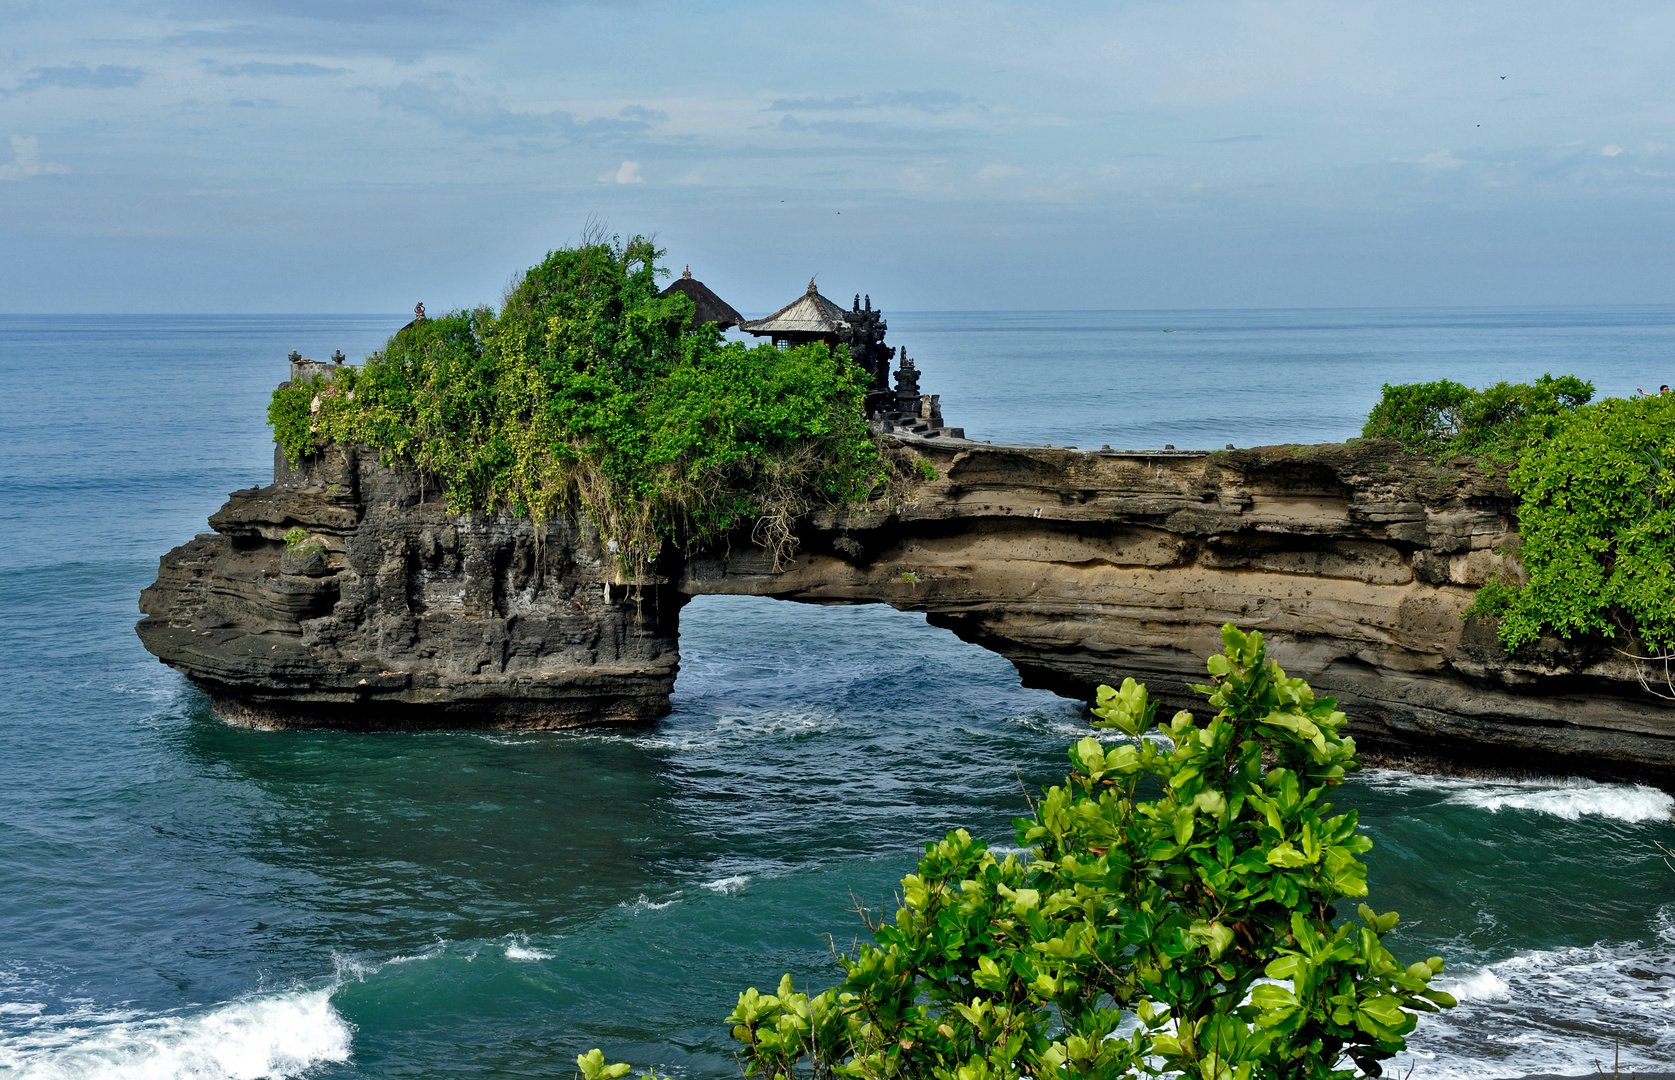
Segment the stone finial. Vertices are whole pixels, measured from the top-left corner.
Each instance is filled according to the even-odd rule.
[[[299,351],[293,349],[291,353],[287,356],[288,361],[294,364],[302,361],[302,357]]]
[[[341,365],[346,359],[345,354],[339,349],[334,351],[331,357],[331,361],[335,364]]]
[[[808,294],[813,294],[817,292],[815,280],[812,276],[807,289]]]
[[[682,277],[683,280],[692,280],[692,275],[689,264],[687,264],[683,272]]]
[[[420,302],[416,304],[414,311],[414,322],[421,322],[426,321],[427,317],[425,311],[424,304]]]

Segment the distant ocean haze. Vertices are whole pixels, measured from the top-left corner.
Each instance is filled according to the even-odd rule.
[[[745,986],[836,981],[824,933],[846,946],[860,931],[849,892],[882,909],[923,842],[961,824],[1009,850],[1020,790],[1062,778],[1065,746],[1086,732],[1078,704],[1022,688],[1006,661],[889,608],[814,608],[754,598],[702,597],[685,608],[675,713],[649,730],[582,733],[258,733],[222,725],[191,686],[143,652],[131,628],[160,554],[199,532],[230,490],[270,481],[273,457],[264,408],[289,354],[365,356],[409,317],[0,317],[0,536],[0,640],[11,677],[0,682],[0,1067],[22,1077],[344,1077],[562,1075],[584,1049],[692,1078],[736,1076],[723,1018]],[[1675,882],[1655,846],[1675,847],[1671,797],[1648,787],[1575,781],[1465,781],[1371,771],[1341,789],[1372,836],[1371,903],[1404,916],[1393,945],[1404,959],[1443,954],[1460,1009],[1423,1020],[1397,1071],[1421,1080],[1586,1072],[1621,1039],[1624,1069],[1675,1069]],[[1384,383],[1448,377],[1474,385],[1574,372],[1612,395],[1675,380],[1675,307],[1506,311],[913,313],[887,310],[891,343],[907,346],[950,423],[993,442],[1200,448],[1353,437]]]

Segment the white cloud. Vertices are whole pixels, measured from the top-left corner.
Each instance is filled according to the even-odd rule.
[[[934,186],[943,187],[946,170],[946,162],[937,161],[905,166],[899,173],[899,186],[911,190],[923,190]]]
[[[977,171],[976,178],[980,181],[990,181],[1006,179],[1020,174],[1022,170],[1012,165],[1001,163],[997,163],[984,166]]]
[[[12,135],[10,139],[14,158],[11,162],[0,166],[0,180],[18,180],[35,175],[68,173],[68,168],[59,164],[40,161],[37,136]]]
[[[1615,144],[1611,144],[1604,147],[1601,152],[1603,156],[1610,157],[1616,157],[1624,152],[1623,148]]]
[[[1420,158],[1420,164],[1439,170],[1450,170],[1458,168],[1462,163],[1459,159],[1455,158],[1449,150],[1440,150]]]
[[[623,161],[620,167],[613,173],[607,173],[599,177],[601,182],[624,184],[636,184],[644,182],[644,178],[639,174],[640,164],[636,161]]]

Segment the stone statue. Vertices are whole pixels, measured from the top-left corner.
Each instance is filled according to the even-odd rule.
[[[917,418],[920,410],[919,374],[914,363],[906,354],[904,347],[901,351],[900,364],[896,372],[895,411],[900,416]]]
[[[887,394],[889,389],[889,367],[894,351],[883,343],[888,326],[880,311],[872,309],[869,295],[863,304],[861,295],[857,294],[851,311],[843,313],[843,322],[837,327],[839,340],[848,347],[850,358],[870,376],[869,392]]]

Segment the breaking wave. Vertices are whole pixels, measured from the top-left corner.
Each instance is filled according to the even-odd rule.
[[[617,908],[633,914],[637,914],[647,911],[660,911],[666,909],[679,902],[679,896],[662,902],[652,902],[643,892],[633,900],[618,902]]]
[[[509,961],[530,962],[552,959],[554,954],[530,946],[527,941],[513,940],[505,946],[505,955]]]
[[[1494,814],[1508,809],[1540,813],[1574,821],[1586,816],[1600,816],[1631,823],[1668,821],[1675,812],[1675,795],[1642,784],[1604,783],[1578,778],[1532,780],[1489,779],[1466,779],[1409,774],[1387,770],[1366,770],[1366,783],[1387,789],[1428,790],[1443,793],[1445,803],[1474,807]]]
[[[1591,1071],[1596,1058],[1609,1070],[1620,1038],[1623,1071],[1669,1070],[1675,1063],[1675,906],[1660,911],[1652,941],[1523,952],[1500,961],[1445,974],[1437,985],[1455,995],[1460,1005],[1454,1010],[1422,1016],[1409,1047],[1385,1072],[1402,1076],[1411,1063],[1415,1080],[1485,1080],[1535,1074],[1573,1075]]]
[[[348,1060],[353,1030],[330,1003],[335,986],[256,995],[195,1013],[139,1019],[125,1014],[41,1017],[18,1034],[0,1039],[0,1064],[22,1080],[279,1080],[298,1076],[318,1064]]]

